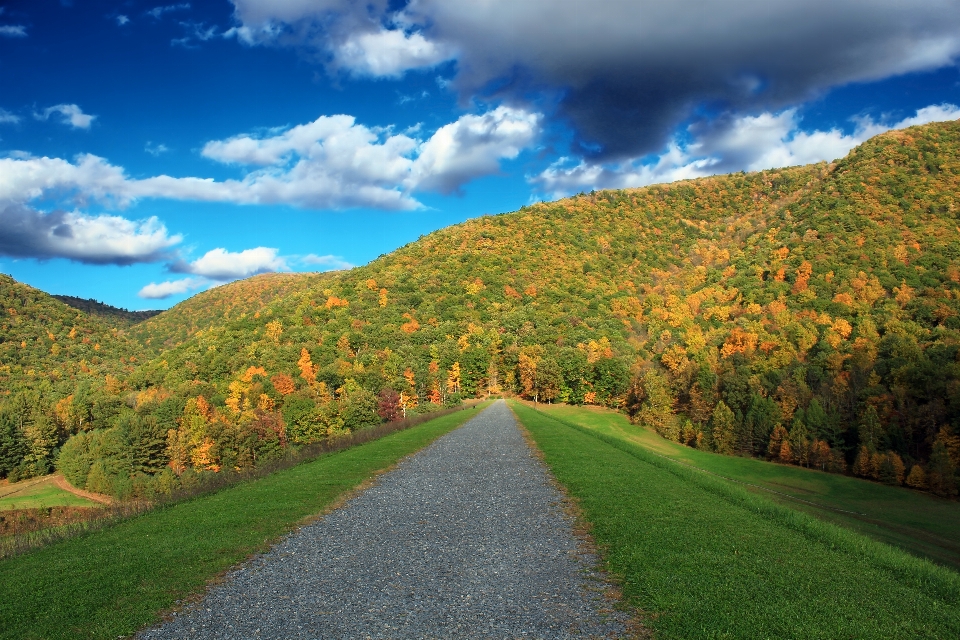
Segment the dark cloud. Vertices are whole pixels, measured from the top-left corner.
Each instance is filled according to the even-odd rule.
[[[413,0],[399,13],[389,13],[380,2],[362,5],[336,0],[307,3],[296,0],[235,0],[238,20],[262,41],[297,42],[310,47],[326,49],[332,59],[353,30],[378,29],[383,24],[417,34],[456,53],[458,72],[453,84],[466,103],[477,96],[545,109],[573,127],[579,151],[596,159],[611,160],[660,150],[679,124],[696,120],[699,112],[755,112],[780,109],[809,99],[833,87],[953,64],[960,52],[960,4],[955,0],[926,0],[920,4],[895,0],[715,0],[489,0],[477,3],[453,3],[448,0]],[[370,22],[371,10],[379,10],[380,23]]]
[[[169,236],[165,228],[154,218],[143,221],[132,221],[116,216],[90,216],[72,212],[59,211],[44,213],[18,203],[0,203],[0,254],[16,258],[52,259],[63,258],[83,263],[102,265],[110,264],[119,265],[161,261],[171,257],[171,247],[180,241],[180,236]]]

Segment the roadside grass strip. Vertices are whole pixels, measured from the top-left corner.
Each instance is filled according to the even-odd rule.
[[[793,509],[797,509],[921,556],[960,570],[960,503],[903,487],[890,486],[853,477],[744,457],[723,455],[694,449],[662,438],[650,429],[632,425],[622,413],[595,407],[581,407],[566,405],[540,405],[540,410],[562,420],[568,420],[591,431],[636,444],[649,451],[744,485],[748,488]]]
[[[202,593],[208,582],[253,554],[263,551],[302,521],[320,513],[352,489],[475,416],[485,405],[473,410],[463,410],[319,459],[188,501],[163,506],[107,528],[0,561],[0,638],[118,638],[159,620],[161,612]]]
[[[644,623],[659,638],[960,638],[960,574],[778,503],[735,485],[650,453],[638,445],[607,434],[599,433],[514,402],[510,405],[544,454],[545,462],[579,505],[610,571],[621,579],[625,600],[640,611]]]

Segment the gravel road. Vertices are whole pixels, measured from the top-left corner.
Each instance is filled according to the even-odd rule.
[[[287,536],[267,553],[234,570],[199,603],[160,626],[139,633],[143,640],[179,638],[560,638],[618,637],[624,633],[623,615],[612,611],[600,592],[604,586],[592,569],[595,558],[579,550],[570,519],[560,509],[561,496],[550,482],[544,465],[532,455],[506,403],[500,400],[462,426],[401,463],[368,490],[320,520]]]

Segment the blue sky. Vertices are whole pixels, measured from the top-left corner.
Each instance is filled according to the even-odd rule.
[[[324,270],[362,264],[431,231],[481,214],[515,210],[526,203],[598,188],[621,188],[724,172],[800,164],[839,157],[862,140],[890,128],[960,117],[960,1],[836,0],[524,0],[490,0],[468,4],[437,0],[244,0],[171,3],[32,0],[0,3],[0,272],[52,293],[90,297],[129,309],[164,308],[210,286],[269,270]]]

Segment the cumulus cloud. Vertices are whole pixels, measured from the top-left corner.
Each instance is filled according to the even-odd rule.
[[[162,299],[199,289],[210,284],[208,280],[200,278],[185,278],[178,280],[166,281],[159,283],[151,283],[143,287],[138,293],[139,297],[147,299]]]
[[[18,258],[32,258],[41,259],[64,258],[88,264],[105,264],[126,265],[143,262],[152,262],[169,258],[172,247],[182,241],[181,236],[169,234],[163,224],[154,217],[144,220],[132,221],[122,217],[107,215],[87,215],[76,211],[70,212],[57,211],[45,213],[20,203],[0,200],[0,254]]]
[[[541,116],[521,110],[502,107],[485,114],[464,116],[425,139],[412,137],[417,131],[395,134],[388,129],[373,129],[357,123],[351,115],[323,116],[310,123],[272,132],[266,136],[242,135],[205,144],[202,155],[218,162],[236,165],[244,174],[240,179],[222,180],[162,175],[139,179],[129,178],[124,169],[90,153],[72,160],[22,155],[0,158],[0,201],[24,204],[40,199],[66,201],[73,206],[93,201],[122,208],[139,199],[154,198],[247,204],[286,204],[305,208],[328,209],[367,207],[389,210],[411,210],[421,206],[412,194],[419,190],[454,192],[471,179],[498,171],[500,160],[512,158],[533,142],[539,132]],[[165,151],[165,147],[147,144],[146,151],[156,154]]]
[[[20,117],[0,107],[0,124],[15,124],[20,122]]]
[[[960,14],[954,0],[908,3],[897,0],[678,0],[667,2],[652,0],[493,0],[458,4],[445,0],[412,0],[400,8],[387,0],[359,3],[348,0],[235,0],[235,34],[249,44],[295,45],[321,54],[335,67],[369,75],[397,76],[407,68],[431,65],[453,55],[458,62],[453,86],[465,101],[478,95],[526,106],[531,99],[557,105],[553,115],[573,126],[577,153],[608,162],[657,151],[669,140],[678,124],[698,117],[698,106],[735,112],[777,112],[834,87],[951,65],[960,57]]]
[[[342,256],[308,254],[301,259],[302,263],[312,266],[319,267],[318,271],[329,271],[350,269],[356,266],[340,257]]]
[[[35,117],[40,120],[47,120],[51,115],[58,114],[61,118],[61,122],[69,125],[74,128],[89,129],[93,121],[97,116],[83,113],[82,109],[77,104],[61,104],[47,108],[43,112],[35,114]]]
[[[27,37],[26,29],[23,25],[0,25],[0,36],[11,37]]]
[[[496,173],[499,169],[499,161],[505,158],[514,159],[522,150],[530,145],[540,131],[541,115],[501,106],[494,110],[481,115],[465,115],[453,123],[443,126],[429,139],[420,146],[420,153],[414,165],[414,178],[419,188],[448,193],[458,190],[462,185],[474,177]]]
[[[426,40],[420,33],[406,33],[400,29],[382,29],[376,32],[365,32],[351,35],[348,39],[338,46],[333,55],[335,63],[357,76],[388,77],[399,77],[407,70],[432,67],[453,57],[453,52],[450,47]]]
[[[116,19],[118,26],[123,26],[129,23],[130,21],[129,17],[121,14],[116,16]]]
[[[289,270],[288,266],[283,258],[277,255],[277,249],[262,247],[258,247],[237,252],[229,252],[222,248],[217,248],[207,252],[204,256],[192,262],[178,261],[167,266],[169,270],[176,273],[187,273],[215,280],[223,281],[243,278],[262,273]]]
[[[788,109],[778,113],[763,113],[759,115],[722,118],[708,126],[692,126],[688,132],[691,139],[683,143],[675,138],[662,154],[614,163],[572,162],[565,157],[531,180],[556,198],[583,190],[625,188],[745,170],[749,171],[835,160],[866,140],[888,130],[960,118],[960,107],[948,103],[921,108],[915,115],[896,122],[877,122],[870,118],[856,118],[854,131],[848,134],[838,129],[807,131],[800,129],[800,119],[795,109]]]

